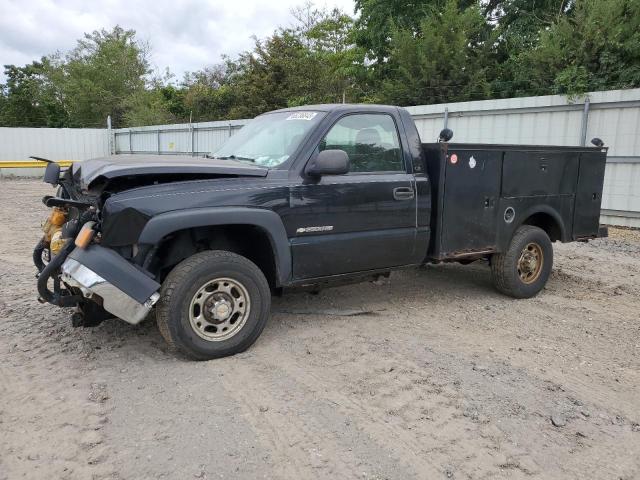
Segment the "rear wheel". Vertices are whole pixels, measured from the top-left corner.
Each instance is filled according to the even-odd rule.
[[[492,276],[494,284],[499,291],[515,298],[530,298],[540,292],[545,285],[551,273],[553,261],[553,250],[551,241],[545,231],[537,227],[525,225],[519,228],[515,233],[506,252],[493,255],[491,262]]]
[[[226,251],[209,251],[199,253],[185,260],[174,268],[163,283],[160,300],[157,307],[157,322],[161,333],[167,342],[189,357],[198,360],[205,360],[232,355],[243,351],[253,344],[262,331],[268,319],[271,299],[269,285],[262,271],[245,257]]]

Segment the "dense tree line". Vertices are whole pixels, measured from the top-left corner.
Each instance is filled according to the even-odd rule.
[[[0,126],[35,126],[68,127],[104,126],[107,115],[111,115],[114,127],[252,117],[267,110],[311,103],[336,102],[372,102],[412,105],[532,95],[557,94],[575,95],[591,90],[640,87],[640,0],[356,0],[355,17],[338,10],[322,10],[308,4],[293,11],[294,27],[277,29],[270,37],[255,40],[254,47],[234,58],[224,57],[219,62],[176,80],[168,70],[161,76],[150,69],[148,45],[136,39],[135,32],[118,27],[87,34],[71,52],[50,55],[25,66],[5,65],[6,84],[0,86]]]

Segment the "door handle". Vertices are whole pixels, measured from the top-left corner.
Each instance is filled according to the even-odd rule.
[[[495,199],[492,197],[485,197],[484,203],[484,207],[487,208],[493,208],[495,205]]]
[[[414,191],[412,187],[398,187],[393,189],[393,196],[395,200],[410,200],[414,198]]]

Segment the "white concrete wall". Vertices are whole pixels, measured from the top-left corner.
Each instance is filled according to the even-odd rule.
[[[231,121],[204,122],[188,124],[179,124],[138,127],[114,130],[114,139],[115,151],[122,154],[133,153],[148,153],[201,155],[212,152],[220,146],[250,120],[235,120]]]
[[[76,161],[109,155],[109,137],[106,129],[34,128],[16,128],[0,127],[0,176],[40,176],[44,173],[42,168],[2,168],[2,162],[29,161],[30,156],[44,157],[53,160],[72,160]]]
[[[108,155],[108,135],[106,129],[96,129],[14,128],[0,127],[0,161],[11,161],[28,160],[31,155],[43,157],[55,160],[80,160]]]
[[[407,107],[416,123],[422,139],[426,142],[435,141],[444,125],[445,111],[448,111],[447,126],[454,131],[453,141],[460,142],[581,146],[583,121],[586,97],[589,101],[585,135],[587,146],[594,137],[601,138],[609,148],[603,195],[603,223],[640,227],[640,89],[591,92],[585,97],[571,99],[561,96],[544,96]]]
[[[603,196],[603,222],[640,227],[640,89],[591,92],[585,97],[570,99],[560,95],[504,99],[407,107],[414,119],[424,142],[435,141],[444,124],[446,111],[448,116],[447,126],[454,131],[454,142],[560,145],[581,145],[583,134],[588,145],[592,137],[599,137],[610,147]],[[116,153],[204,154],[215,150],[249,120],[223,121],[141,127],[114,130],[112,140]],[[110,152],[107,129],[62,129],[0,128],[0,160],[26,160],[30,154],[58,160],[79,160],[106,155]],[[41,175],[41,169],[3,169],[0,162],[0,174]],[[589,103],[586,128],[583,132],[585,104],[588,97]]]

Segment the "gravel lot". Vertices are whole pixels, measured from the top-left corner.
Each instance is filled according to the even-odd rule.
[[[535,299],[515,301],[494,292],[486,265],[445,265],[394,273],[388,281],[325,290],[318,295],[296,293],[274,301],[274,313],[261,338],[247,353],[206,363],[191,363],[168,351],[153,321],[135,327],[113,319],[94,329],[72,329],[68,312],[37,303],[31,253],[47,211],[38,198],[53,189],[35,180],[0,180],[0,479],[85,479],[92,478],[141,479],[286,478],[439,479],[549,478],[640,479],[640,232],[612,229],[610,238],[583,244],[555,245],[556,264],[547,289]]]

